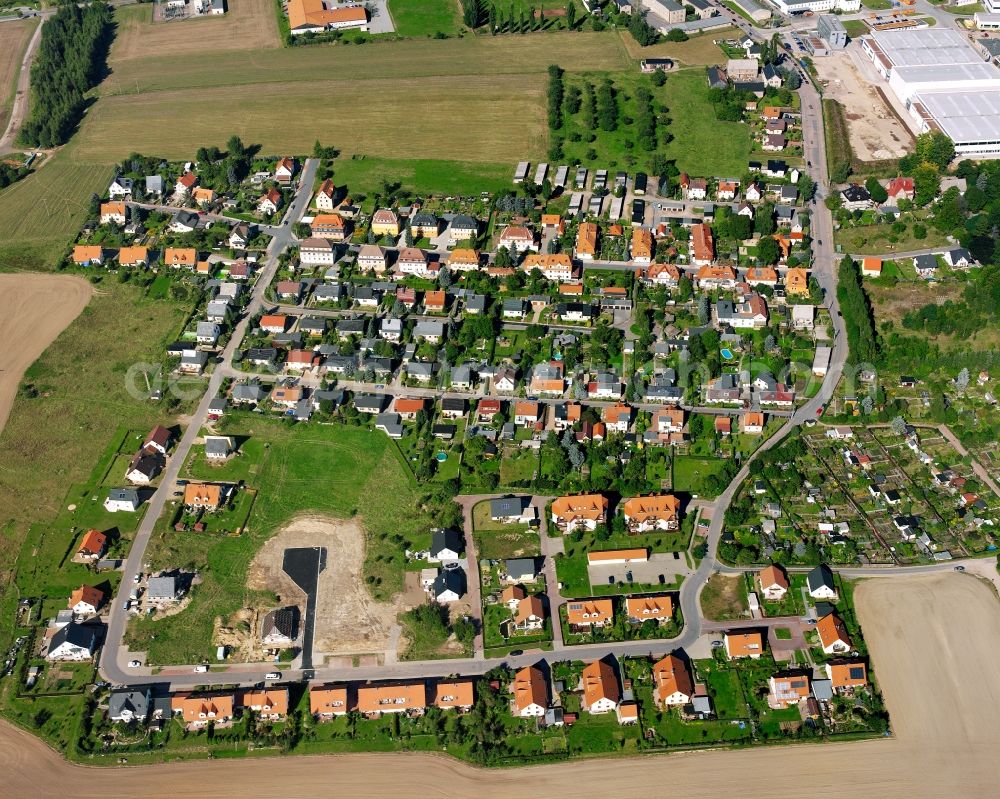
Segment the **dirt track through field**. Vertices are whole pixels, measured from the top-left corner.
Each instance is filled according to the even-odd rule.
[[[74,799],[192,795],[234,798],[279,793],[300,797],[331,796],[332,779],[340,796],[504,799],[527,792],[531,797],[651,797],[669,794],[692,799],[726,796],[765,797],[807,795],[812,799],[852,796],[884,799],[946,796],[964,799],[997,796],[994,762],[995,743],[1000,737],[1000,672],[994,667],[1000,647],[1000,607],[992,588],[972,576],[951,574],[871,580],[857,588],[855,599],[897,737],[887,740],[692,753],[625,760],[600,759],[524,769],[482,771],[443,757],[429,755],[373,754],[275,759],[178,763],[120,770],[84,770],[67,764],[30,735],[0,723],[0,765],[8,795],[27,798],[60,795],[72,784]]]
[[[31,365],[59,335],[85,308],[92,294],[92,286],[81,278],[65,275],[31,274],[0,274],[0,395],[0,432],[6,423],[22,376]],[[81,380],[86,376],[81,369]]]

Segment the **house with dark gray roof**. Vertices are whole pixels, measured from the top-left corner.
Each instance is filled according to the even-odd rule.
[[[149,578],[146,591],[146,596],[147,600],[157,602],[170,601],[174,601],[179,598],[178,581],[175,576],[160,576]]]
[[[536,580],[538,573],[536,563],[534,558],[517,558],[505,560],[504,569],[507,575],[507,580],[511,582],[530,582]]]
[[[375,422],[374,428],[383,432],[389,437],[393,439],[397,439],[402,438],[404,429],[401,423],[401,418],[399,414],[394,412],[378,413]]]
[[[530,498],[523,496],[509,496],[490,500],[490,514],[491,520],[506,523],[516,523],[535,519],[534,509],[530,506]]]
[[[824,564],[820,564],[807,574],[807,584],[810,596],[815,599],[828,600],[836,600],[838,596],[832,570]]]
[[[79,661],[90,659],[93,655],[96,644],[96,630],[95,626],[69,623],[57,630],[50,640],[46,658],[53,661]]]
[[[254,383],[242,383],[234,386],[231,393],[231,399],[234,405],[243,405],[256,404],[262,401],[268,395],[261,385]]]
[[[152,692],[150,687],[112,691],[108,701],[108,717],[110,721],[123,723],[145,722],[149,715],[152,703]]]
[[[438,562],[458,559],[464,551],[465,547],[464,537],[459,531],[449,528],[438,528],[432,531],[432,540],[429,559],[432,562]]]
[[[466,576],[464,570],[458,568],[446,569],[439,570],[432,587],[433,596],[437,601],[442,603],[458,601],[466,592]]]
[[[385,395],[379,394],[356,394],[354,397],[354,406],[360,413],[379,413],[386,407],[387,399]]]
[[[289,606],[269,611],[263,618],[261,630],[261,640],[265,645],[286,646],[291,644],[296,640],[299,617],[299,609],[295,606]]]

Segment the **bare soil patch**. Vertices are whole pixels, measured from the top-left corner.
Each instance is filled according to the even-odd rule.
[[[27,369],[83,310],[89,301],[92,293],[92,286],[81,278],[65,275],[23,273],[0,275],[0,342],[4,343],[0,351],[0,432],[4,427],[22,377]]]
[[[700,598],[702,612],[707,619],[719,621],[723,620],[738,619],[744,617],[747,609],[743,587],[743,578],[738,575],[713,574],[703,589]]]
[[[282,569],[284,550],[295,547],[326,547],[326,568],[319,577],[314,640],[314,656],[318,665],[323,655],[346,656],[384,653],[388,648],[397,613],[410,607],[414,599],[424,599],[418,584],[416,594],[410,591],[397,595],[395,603],[379,603],[372,598],[365,583],[363,575],[365,532],[359,519],[342,520],[311,515],[298,517],[265,543],[251,565],[248,574],[248,587],[254,590],[270,591],[278,596],[278,605],[296,604],[304,614],[306,597]]]
[[[116,61],[165,53],[169,53],[174,57],[227,50],[254,50],[279,47],[275,5],[269,0],[227,0],[227,14],[220,16],[210,16],[153,23],[153,6],[149,5],[120,9],[117,13],[119,27],[110,61]],[[121,79],[127,81],[127,75]]]
[[[862,161],[872,161],[896,158],[906,154],[911,147],[912,137],[876,90],[858,70],[847,53],[813,59],[813,63],[825,87],[824,98],[839,101],[844,107],[849,124],[850,142],[856,158]]]

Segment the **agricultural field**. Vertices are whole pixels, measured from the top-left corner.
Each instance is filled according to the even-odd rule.
[[[222,143],[232,131],[247,140],[261,143],[264,152],[311,153],[315,141],[334,142],[348,155],[355,153],[396,158],[419,158],[442,151],[442,145],[457,136],[456,119],[474,119],[476,124],[462,128],[461,151],[466,160],[495,163],[536,157],[545,151],[546,131],[540,112],[545,83],[540,75],[450,75],[421,78],[401,78],[358,81],[321,80],[264,85],[246,84],[190,91],[169,91],[103,98],[89,113],[81,129],[76,150],[78,159],[95,162],[114,162],[129,155],[140,140],[145,151],[171,158],[185,158],[202,144]],[[418,126],[411,118],[414,97],[420,97],[424,110]],[[317,113],[316,96],[324,97],[324,107],[338,112]],[[274,114],[274,97],[282,96],[283,113]],[[182,127],[174,123],[180,116],[187,120]],[[367,96],[358,103],[359,90]],[[221,129],[219,119],[229,120]]]
[[[0,192],[0,266],[8,270],[14,269],[51,270],[79,229],[86,216],[88,203],[92,194],[106,189],[112,173],[111,166],[85,162],[73,155],[73,148],[68,148],[58,153],[35,172]]]
[[[146,553],[154,568],[179,567],[198,570],[204,581],[193,590],[190,605],[177,615],[137,624],[130,631],[131,647],[149,651],[154,662],[191,662],[212,652],[212,628],[217,616],[227,617],[256,596],[247,587],[247,567],[265,541],[292,518],[307,511],[339,518],[359,518],[368,533],[364,567],[369,589],[376,599],[387,600],[403,588],[405,547],[428,546],[431,521],[419,509],[415,485],[391,440],[365,429],[340,425],[289,427],[278,421],[236,413],[227,416],[220,432],[259,441],[244,451],[243,459],[258,460],[250,485],[258,490],[245,532],[237,537],[173,531],[168,518],[158,526]],[[194,473],[204,473],[193,460],[185,467]],[[382,498],[377,504],[364,502],[375,494]]]
[[[555,32],[523,36],[483,36],[438,40],[377,41],[365,44],[297,47],[257,52],[222,52],[206,49],[179,60],[168,53],[133,58],[119,66],[119,75],[112,75],[96,90],[101,96],[181,89],[312,82],[340,77],[337,85],[354,89],[349,105],[351,109],[363,108],[373,92],[365,88],[367,80],[424,78],[437,76],[544,75],[549,64],[556,63],[568,71],[620,71],[635,67],[621,37],[611,32]],[[410,96],[409,102],[397,109],[400,118],[410,120],[413,113],[430,114],[435,111],[434,99],[420,90]],[[508,119],[508,126],[517,122],[516,116]],[[272,89],[258,89],[274,97]],[[309,107],[315,107],[315,94]]]
[[[0,133],[6,129],[20,71],[20,66],[24,52],[38,24],[38,19],[33,18],[14,21],[4,22],[0,27]]]
[[[113,67],[118,62],[155,54],[169,54],[176,58],[184,58],[208,51],[215,52],[230,50],[258,50],[280,47],[274,0],[228,0],[226,14],[221,17],[213,16],[153,23],[153,4],[145,4],[117,8],[115,14],[118,29],[109,60]]]

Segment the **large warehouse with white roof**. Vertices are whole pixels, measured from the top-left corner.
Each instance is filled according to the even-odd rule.
[[[984,62],[981,56],[958,31],[927,29],[874,32],[862,40],[862,48],[922,131],[939,130],[953,139],[958,157],[1000,158],[1000,70],[990,62]]]

